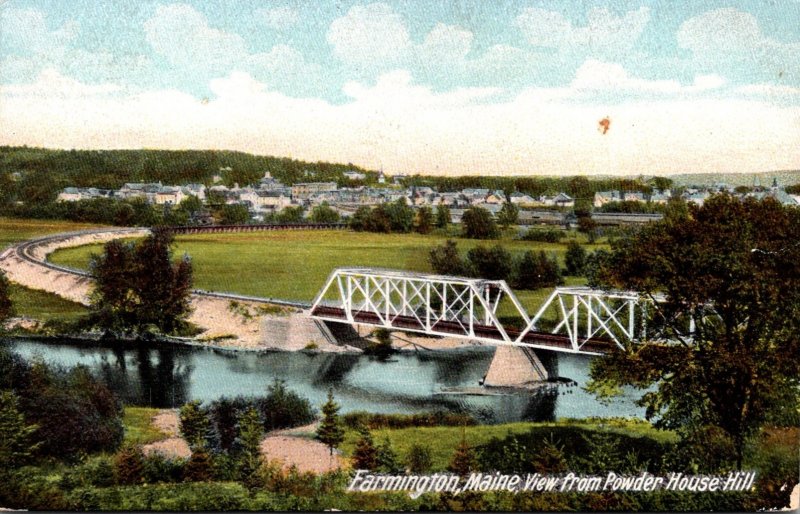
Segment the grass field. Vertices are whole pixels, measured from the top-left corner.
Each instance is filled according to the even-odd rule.
[[[55,319],[66,320],[73,320],[86,312],[86,308],[77,303],[71,302],[53,294],[26,288],[13,283],[10,292],[16,315],[29,317],[44,321]],[[0,217],[0,249],[21,241],[39,236],[63,232],[81,230],[98,227],[98,225],[86,224],[55,220],[31,220]]]
[[[125,430],[124,440],[123,444],[143,445],[165,439],[169,436],[152,425],[152,420],[154,416],[160,412],[159,409],[142,407],[135,407],[125,406],[123,416],[123,423]]]
[[[636,437],[648,437],[663,442],[673,442],[678,438],[674,432],[657,430],[649,423],[642,420],[623,419],[593,420],[573,420],[569,419],[550,423],[540,423],[523,422],[495,425],[482,425],[462,427],[443,426],[396,429],[382,429],[370,430],[376,445],[388,438],[395,452],[403,459],[412,445],[419,444],[430,447],[434,469],[443,469],[448,465],[456,447],[464,437],[470,446],[481,446],[495,437],[501,439],[511,434],[521,434],[529,432],[534,426],[577,426],[598,431],[608,431]],[[357,431],[348,429],[345,440],[340,447],[345,456],[352,456],[356,442],[360,437]]]
[[[446,237],[437,235],[355,233],[348,231],[290,231],[190,235],[177,237],[176,254],[188,253],[192,258],[195,269],[195,287],[208,290],[234,292],[249,295],[304,301],[312,300],[331,271],[338,267],[376,267],[431,272],[428,257],[429,249],[446,241]],[[53,263],[85,269],[91,253],[99,253],[103,250],[98,244],[57,251],[50,256]],[[498,241],[515,254],[527,250],[542,250],[556,254],[562,262],[567,243],[542,243],[505,239]],[[550,291],[518,291],[521,301],[531,307],[539,305]],[[460,239],[456,239],[462,252],[480,244],[490,246],[497,242]],[[568,284],[580,284],[580,279],[568,278]]]
[[[39,236],[63,232],[73,231],[99,227],[99,225],[88,224],[57,220],[36,220],[9,218],[0,217],[0,249],[17,242]]]

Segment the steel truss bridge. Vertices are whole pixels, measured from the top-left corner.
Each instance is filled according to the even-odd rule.
[[[607,291],[582,287],[557,287],[532,317],[528,315],[521,303],[505,281],[422,274],[388,270],[353,268],[341,268],[333,271],[312,304],[311,317],[321,320],[416,332],[434,336],[457,337],[497,345],[508,345],[595,355],[605,353],[615,348],[624,348],[625,342],[638,342],[646,338],[648,305],[656,299],[635,292]]]

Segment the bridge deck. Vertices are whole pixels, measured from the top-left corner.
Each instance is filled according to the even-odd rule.
[[[542,347],[549,347],[555,350],[572,351],[573,347],[568,336],[537,331],[529,331],[521,342]],[[345,323],[349,323],[345,309],[321,305],[317,305],[311,312],[312,316]],[[590,339],[579,342],[581,352],[588,353],[607,353],[616,347],[613,342],[602,339]],[[393,316],[391,323],[392,328],[416,331],[427,332],[426,327],[413,316]],[[467,337],[464,332],[464,327],[456,321],[437,321],[431,325],[431,331],[463,337]],[[494,327],[485,325],[475,324],[473,328],[476,339],[495,341],[503,345],[504,341],[502,334]],[[381,319],[376,313],[365,311],[353,312],[353,318],[354,322],[377,326],[383,326]],[[515,339],[520,335],[521,330],[509,327],[504,329],[511,339]]]

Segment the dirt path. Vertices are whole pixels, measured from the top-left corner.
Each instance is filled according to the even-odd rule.
[[[346,460],[335,452],[331,456],[328,447],[318,441],[306,437],[315,432],[317,424],[313,423],[308,425],[275,431],[268,433],[261,443],[261,452],[266,459],[280,461],[285,470],[294,465],[301,472],[321,473],[341,468],[345,465]],[[191,454],[188,444],[179,434],[179,415],[177,409],[161,410],[152,420],[152,425],[168,435],[167,439],[142,446],[144,453],[148,454],[158,452],[169,458],[188,458]]]

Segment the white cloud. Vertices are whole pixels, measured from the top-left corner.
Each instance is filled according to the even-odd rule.
[[[283,30],[288,29],[295,25],[299,22],[300,18],[298,11],[291,7],[283,6],[270,9],[259,9],[254,14],[261,19],[269,28],[277,30]]]
[[[752,85],[742,86],[736,89],[736,91],[742,94],[750,96],[750,95],[764,97],[780,98],[791,97],[800,97],[800,88],[783,85],[765,84],[754,84]]]
[[[144,25],[146,38],[154,50],[174,65],[186,68],[212,68],[222,65],[228,65],[239,60],[247,54],[246,44],[239,35],[229,33],[210,27],[204,15],[188,4],[172,4],[158,7],[153,17],[146,21]]]
[[[394,62],[403,56],[411,45],[411,40],[403,19],[389,5],[382,3],[374,3],[363,6],[359,5],[352,6],[345,15],[332,21],[327,34],[327,41],[332,45],[335,55],[347,63],[372,66],[380,65],[382,61]]]
[[[5,51],[20,51],[26,53],[44,53],[61,47],[73,39],[77,33],[78,27],[77,23],[71,21],[52,31],[48,28],[46,18],[43,12],[35,9],[21,9],[9,7],[0,8],[0,27],[3,27],[2,34],[2,45]]]
[[[723,8],[707,12],[684,21],[677,32],[676,37],[680,47],[691,51],[695,60],[702,66],[714,69],[727,63],[734,64],[738,69],[745,68],[752,72],[757,68],[766,72],[768,77],[782,76],[800,68],[800,42],[779,42],[768,37],[762,33],[757,20],[752,14],[732,8]],[[792,80],[798,80],[795,74]]]
[[[418,51],[423,58],[428,62],[443,62],[464,59],[471,49],[472,43],[474,36],[471,32],[458,26],[448,25],[442,23],[438,23],[427,35],[421,46],[419,46]]]
[[[121,91],[122,87],[116,84],[103,84],[93,85],[85,84],[65,76],[52,68],[48,68],[41,72],[35,82],[28,84],[13,84],[0,86],[0,95],[17,97],[42,98],[83,98],[113,93]]]
[[[756,99],[669,97],[644,102],[578,103],[553,95],[527,93],[508,100],[497,100],[493,91],[477,88],[438,93],[413,83],[408,72],[396,71],[381,76],[374,84],[349,83],[346,90],[351,100],[339,106],[315,99],[290,98],[245,73],[236,72],[210,82],[214,95],[207,103],[173,90],[127,95],[85,86],[55,74],[43,79],[46,84],[30,87],[36,94],[1,89],[0,144],[23,144],[73,148],[223,148],[305,159],[355,163],[372,167],[382,163],[389,172],[466,173],[500,174],[521,173],[573,174],[578,173],[664,173],[694,171],[732,171],[749,172],[800,167],[800,106],[779,107]],[[597,120],[608,114],[614,120],[607,136],[596,131]],[[631,80],[625,75],[618,75],[616,80]]]
[[[525,8],[516,18],[515,23],[525,36],[530,44],[540,47],[553,48],[562,51],[583,51],[593,55],[617,55],[626,53],[633,48],[650,19],[650,8],[642,7],[637,10],[628,12],[622,16],[615,16],[608,9],[598,8],[590,10],[587,14],[587,24],[583,26],[573,26],[571,22],[560,13],[537,8]]]
[[[718,75],[704,75],[695,77],[693,84],[684,86],[675,80],[650,80],[632,77],[622,65],[589,59],[580,66],[570,87],[574,91],[641,92],[663,94],[696,93],[718,89],[726,84],[726,80]]]

